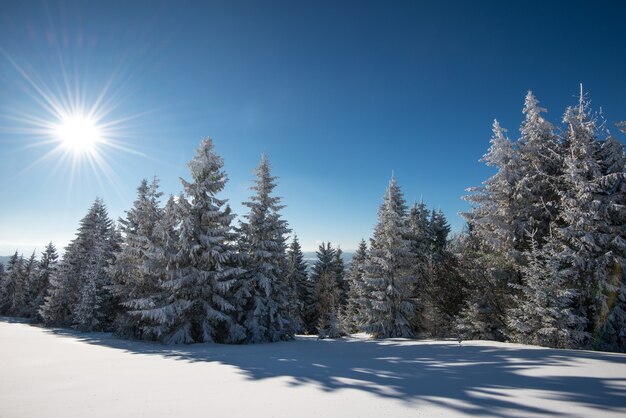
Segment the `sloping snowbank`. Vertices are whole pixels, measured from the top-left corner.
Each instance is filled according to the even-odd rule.
[[[0,321],[0,417],[82,417],[234,416],[293,417],[352,416],[393,417],[485,415],[494,417],[555,415],[601,417],[626,415],[626,355],[581,351],[556,350],[483,341],[464,342],[391,340],[371,341],[362,336],[340,340],[319,340],[300,336],[295,342],[242,346],[203,344],[184,346],[169,346],[120,340],[103,333],[82,334],[64,330],[49,330],[25,324]]]

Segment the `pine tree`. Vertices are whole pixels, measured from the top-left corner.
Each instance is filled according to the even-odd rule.
[[[562,187],[560,191],[561,205],[560,220],[561,227],[554,229],[554,245],[551,252],[552,261],[558,264],[553,280],[563,281],[565,287],[577,289],[577,297],[573,303],[573,315],[579,320],[571,322],[577,325],[586,322],[586,328],[574,328],[569,331],[578,335],[579,347],[591,347],[600,342],[601,329],[608,310],[607,300],[617,291],[612,274],[623,255],[623,240],[617,243],[607,210],[611,205],[610,198],[602,188],[605,178],[599,158],[601,150],[597,135],[596,121],[587,114],[589,105],[581,92],[579,105],[574,108],[568,108],[564,117],[566,128],[564,140],[567,150],[564,161],[564,171],[561,179]]]
[[[336,250],[331,247],[330,243],[322,243],[317,252],[317,260],[312,270],[311,279],[315,285],[314,292],[314,314],[311,319],[311,322],[316,322],[316,327],[319,338],[336,338],[342,336],[342,330],[339,322],[341,295],[341,290],[337,281]]]
[[[177,197],[170,196],[163,210],[160,218],[153,228],[152,239],[146,249],[146,259],[143,265],[146,274],[152,276],[156,281],[153,293],[147,294],[141,299],[135,299],[129,303],[129,315],[141,324],[142,339],[155,340],[169,332],[168,311],[162,308],[168,305],[171,292],[166,283],[176,278],[176,264],[179,248],[179,238],[178,229],[180,222],[179,210],[176,201],[185,198],[181,195]]]
[[[115,256],[115,263],[111,271],[113,282],[112,289],[121,304],[125,308],[116,321],[117,334],[124,336],[142,339],[150,339],[154,337],[145,334],[145,324],[140,315],[134,313],[136,309],[146,307],[146,303],[153,298],[155,294],[160,293],[161,272],[150,268],[153,261],[150,257],[155,238],[154,230],[162,215],[162,211],[159,205],[159,199],[162,193],[158,191],[158,181],[155,177],[150,184],[144,178],[137,190],[137,197],[131,209],[126,213],[126,219],[120,219],[121,229],[124,239],[119,252]]]
[[[460,334],[470,338],[479,338],[503,340],[506,334],[506,314],[512,303],[512,284],[519,284],[519,273],[518,266],[521,254],[516,246],[523,231],[524,225],[516,214],[522,213],[519,206],[524,203],[515,197],[520,177],[517,152],[497,121],[494,122],[490,149],[481,161],[496,168],[497,172],[480,187],[467,189],[471,194],[464,198],[473,204],[471,212],[462,214],[468,223],[470,234],[464,244],[472,244],[464,256],[468,271],[479,274],[464,274],[464,278],[471,290],[467,294],[466,305],[462,310],[458,321]]]
[[[568,288],[566,283],[558,273],[558,266],[554,264],[554,260],[546,259],[546,254],[553,250],[552,243],[546,244],[542,251],[535,240],[533,231],[530,235],[530,249],[526,255],[529,263],[522,268],[523,276],[523,284],[515,286],[521,291],[515,297],[515,303],[508,313],[509,337],[512,341],[519,343],[547,346],[557,348],[576,348],[584,338],[584,334],[580,331],[584,326],[585,321],[572,310],[572,302],[576,296],[576,289]]]
[[[83,331],[110,330],[118,308],[109,290],[111,282],[108,270],[113,258],[113,254],[119,246],[119,237],[101,199],[96,199],[85,216],[81,221],[76,237],[67,247],[57,271],[50,276],[50,284],[45,301],[39,312],[45,324],[49,326],[74,326]]]
[[[366,290],[363,279],[364,271],[364,266],[367,256],[367,243],[362,239],[350,263],[347,276],[347,281],[349,285],[349,289],[347,299],[347,304],[343,316],[343,326],[346,331],[352,333],[357,332],[360,327],[361,322],[364,315],[364,309],[363,302]]]
[[[111,282],[109,268],[119,247],[119,237],[112,221],[109,217],[105,206],[101,199],[96,199],[85,218],[81,222],[77,239],[77,248],[82,269],[73,272],[78,276],[78,295],[76,304],[70,306],[72,317],[73,326],[82,331],[107,331],[112,329],[114,320],[118,312],[118,306],[110,290]]]
[[[347,296],[349,289],[349,284],[345,277],[345,264],[343,258],[343,252],[340,247],[337,247],[335,254],[335,259],[334,259],[336,279],[339,290],[339,298],[340,310],[343,312],[347,303]]]
[[[284,206],[280,204],[280,198],[272,195],[276,184],[276,177],[271,175],[271,168],[267,156],[263,154],[260,164],[255,171],[257,178],[252,189],[256,192],[245,205],[251,210],[243,217],[247,220],[240,222],[239,233],[239,245],[241,253],[245,255],[246,275],[249,296],[243,304],[240,321],[247,329],[248,341],[255,343],[260,342],[286,340],[293,338],[294,326],[289,315],[289,285],[286,268],[286,235],[290,232],[285,221],[280,217],[280,211]]]
[[[372,334],[374,338],[403,337],[413,337],[414,333],[411,324],[415,315],[415,305],[412,295],[415,279],[411,267],[412,254],[409,241],[404,238],[408,232],[405,224],[406,206],[403,195],[394,178],[392,177],[378,215],[378,223],[375,228],[369,256],[365,264],[365,271],[364,280],[368,290],[366,294],[367,303],[365,313],[363,330]]]
[[[514,250],[518,254],[529,249],[528,233],[532,230],[535,241],[535,245],[542,246],[545,240],[551,236],[551,226],[557,219],[559,207],[559,177],[562,171],[563,161],[563,151],[553,126],[543,118],[542,114],[546,110],[541,108],[533,93],[529,91],[526,97],[523,111],[525,118],[520,129],[521,136],[517,142],[517,162],[516,167],[519,179],[515,187],[514,199],[516,203],[514,206],[515,210],[511,215],[515,228],[515,241]]]
[[[223,170],[223,160],[214,152],[212,139],[208,138],[202,141],[189,165],[192,182],[181,179],[186,195],[178,201],[177,210],[180,221],[178,246],[179,250],[171,266],[173,270],[163,285],[168,291],[167,299],[152,316],[159,319],[159,324],[153,329],[159,332],[157,338],[166,343],[223,342],[240,342],[245,336],[244,330],[233,317],[235,308],[228,294],[244,271],[238,266],[238,257],[234,249],[235,236],[230,225],[234,217],[225,200],[218,199],[216,195],[223,190],[228,177]]]
[[[3,315],[19,316],[25,304],[26,300],[24,257],[16,251],[8,260],[1,291],[3,298],[1,302],[0,311]]]
[[[30,304],[30,311],[32,316],[39,322],[44,321],[39,312],[39,311],[45,302],[45,299],[48,293],[51,277],[57,272],[58,264],[58,254],[55,246],[50,242],[45,248],[43,252],[36,271],[35,280],[31,282],[30,286],[32,298]]]
[[[296,333],[304,332],[306,330],[304,320],[305,301],[307,300],[308,284],[307,266],[304,260],[301,248],[297,235],[295,235],[289,247],[287,258],[287,281],[289,285],[290,292],[289,303],[289,316],[294,323]]]
[[[35,289],[37,282],[38,271],[37,266],[36,254],[34,250],[31,255],[24,265],[24,270],[22,276],[23,295],[23,300],[18,310],[17,315],[32,319],[34,318],[36,312],[31,309],[32,303],[34,299]]]

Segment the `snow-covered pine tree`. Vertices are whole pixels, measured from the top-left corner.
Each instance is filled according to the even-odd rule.
[[[31,316],[39,322],[43,320],[40,315],[39,311],[45,302],[45,298],[47,295],[51,277],[56,273],[58,266],[58,254],[55,246],[50,242],[45,248],[39,261],[34,279],[30,284],[30,291],[31,295],[30,308]]]
[[[337,281],[336,250],[332,248],[330,242],[324,244],[323,242],[316,253],[317,260],[313,267],[310,277],[315,286],[314,291],[314,315],[311,315],[311,321],[317,321],[316,327],[319,338],[335,338],[340,337],[343,333],[339,322],[340,308],[341,290]]]
[[[245,221],[241,221],[238,230],[240,251],[245,256],[246,277],[244,286],[248,287],[249,296],[241,306],[239,322],[245,326],[248,336],[248,341],[253,343],[293,339],[295,328],[289,315],[289,286],[286,268],[286,236],[290,231],[285,220],[281,219],[280,211],[284,206],[280,204],[280,198],[273,195],[277,177],[271,175],[271,169],[268,157],[264,154],[259,165],[255,170],[255,185],[251,188],[256,193],[243,205],[249,207],[249,213],[244,215]]]
[[[612,232],[610,247],[615,259],[607,296],[606,307],[601,315],[594,346],[599,350],[626,352],[626,244],[625,240],[626,234],[626,157],[623,144],[611,135],[602,143],[599,155],[600,164],[604,176],[601,184],[603,193],[607,201],[605,208]]]
[[[299,241],[297,235],[295,235],[289,247],[287,255],[287,281],[289,285],[290,292],[289,303],[290,308],[289,315],[294,324],[295,333],[300,333],[305,331],[304,315],[305,301],[307,300],[308,286],[308,281],[307,266],[305,262]]]
[[[115,318],[119,311],[118,305],[110,290],[111,282],[109,270],[114,258],[114,254],[119,248],[119,236],[102,200],[97,198],[86,216],[81,222],[77,238],[77,248],[82,268],[74,272],[78,278],[78,296],[76,304],[70,306],[73,324],[78,329],[82,331],[107,331],[112,329]]]
[[[22,281],[23,293],[24,294],[22,303],[16,315],[25,317],[31,319],[35,317],[36,312],[31,309],[35,291],[34,286],[36,286],[38,273],[36,255],[35,251],[33,251],[29,259],[25,261]]]
[[[178,200],[177,209],[180,221],[178,246],[179,250],[174,261],[170,266],[173,270],[163,285],[169,293],[165,302],[152,314],[160,323],[153,329],[159,332],[158,338],[165,343],[224,342],[237,342],[244,339],[245,331],[234,319],[235,307],[230,299],[230,292],[244,271],[238,266],[239,258],[234,247],[236,237],[232,230],[231,223],[234,217],[226,201],[215,197],[223,189],[227,180],[226,174],[222,169],[224,160],[215,153],[212,139],[206,138],[201,143],[189,164],[192,182],[181,179],[186,195]]]
[[[434,337],[448,337],[454,335],[454,326],[456,318],[462,308],[466,298],[466,284],[463,277],[459,271],[459,259],[449,248],[449,239],[450,227],[445,216],[441,210],[432,210],[428,229],[432,230],[432,239],[428,254],[428,259],[426,271],[420,296],[421,320],[422,330],[427,334]]]
[[[567,286],[566,281],[558,273],[558,264],[552,259],[545,257],[554,249],[551,240],[540,249],[534,237],[534,230],[530,235],[530,250],[524,255],[528,262],[522,267],[523,281],[521,285],[513,285],[520,291],[514,296],[515,303],[508,313],[507,317],[509,328],[508,336],[513,342],[545,346],[557,348],[576,348],[584,338],[584,332],[585,319],[573,312],[572,303],[577,294],[576,289]]]
[[[116,330],[119,335],[127,337],[142,339],[153,339],[152,335],[145,335],[145,324],[140,314],[135,313],[136,309],[146,307],[155,295],[161,292],[161,272],[151,269],[151,250],[154,244],[154,230],[162,215],[162,211],[159,205],[159,199],[162,194],[158,189],[158,181],[156,176],[150,184],[144,178],[137,189],[137,197],[131,209],[126,212],[126,218],[119,220],[123,241],[119,251],[115,255],[115,262],[111,270],[113,284],[111,288],[123,309],[116,321]]]
[[[469,270],[462,275],[471,290],[468,294],[466,302],[467,306],[463,308],[458,322],[461,328],[459,332],[469,338],[504,339],[506,331],[506,313],[511,304],[511,288],[508,284],[520,282],[517,267],[519,260],[519,253],[516,249],[517,237],[522,229],[514,215],[521,212],[517,206],[519,202],[515,197],[519,174],[517,166],[517,155],[512,143],[505,135],[506,131],[494,120],[490,149],[481,161],[496,168],[497,172],[485,182],[483,187],[476,187],[467,189],[471,194],[463,198],[473,204],[471,212],[461,214],[468,222],[469,234],[463,243],[470,245],[463,254],[464,259],[461,264],[465,264]],[[479,273],[469,276],[468,272]]]
[[[24,257],[16,251],[8,260],[1,291],[3,298],[1,302],[0,311],[3,315],[18,316],[25,305],[26,299],[25,291],[26,291]]]
[[[342,313],[347,303],[347,297],[349,289],[349,284],[345,276],[345,264],[343,258],[343,252],[339,246],[338,246],[335,252],[335,258],[334,260],[336,272],[336,278],[340,293],[339,297],[340,309]]]
[[[412,254],[409,241],[404,238],[408,233],[405,220],[406,214],[406,205],[401,190],[392,176],[384,200],[378,214],[378,224],[376,225],[369,254],[364,267],[364,281],[367,287],[366,298],[367,303],[364,313],[363,330],[371,334],[375,338],[402,337],[413,337],[414,333],[411,324],[415,315],[415,302],[412,294],[415,283],[415,277],[411,268]]]
[[[563,151],[558,137],[554,132],[554,127],[541,116],[545,109],[541,108],[535,96],[529,91],[526,97],[523,111],[525,119],[520,128],[521,135],[516,144],[517,148],[516,170],[519,178],[515,186],[514,201],[511,221],[515,227],[515,233],[514,255],[519,259],[519,254],[529,249],[528,232],[533,231],[533,238],[537,246],[541,247],[550,234],[551,225],[557,220],[559,205],[559,181],[563,166]]]
[[[169,330],[168,311],[162,308],[168,304],[171,291],[166,284],[176,277],[176,262],[179,249],[179,239],[178,230],[180,222],[179,210],[176,202],[185,198],[181,195],[177,197],[171,196],[166,203],[161,216],[155,225],[152,232],[152,238],[145,251],[146,259],[143,265],[146,273],[156,279],[156,285],[152,294],[146,296],[142,299],[136,299],[132,301],[129,312],[131,316],[141,323],[142,337],[149,340],[156,339],[166,334]]]
[[[601,333],[608,310],[608,301],[617,289],[613,275],[614,269],[623,257],[623,239],[615,241],[615,231],[607,209],[611,206],[611,194],[607,194],[603,186],[607,184],[599,158],[601,150],[600,143],[597,139],[597,128],[595,119],[589,115],[589,104],[581,92],[578,106],[568,108],[565,113],[564,122],[566,128],[563,141],[567,149],[564,160],[564,170],[561,180],[560,196],[561,200],[560,225],[554,232],[554,245],[550,253],[552,261],[557,264],[556,273],[552,280],[562,281],[565,288],[575,288],[577,292],[572,314],[577,320],[571,320],[575,327],[586,320],[586,327],[582,329],[573,327],[570,332],[581,337],[571,344],[580,348],[595,346],[601,342]]]
[[[39,312],[45,324],[49,326],[73,326],[86,331],[111,329],[117,307],[109,290],[110,278],[107,270],[113,258],[113,254],[119,245],[117,233],[102,201],[99,197],[92,205],[86,215],[81,221],[75,238],[66,248],[57,270],[50,278],[50,284],[45,301]]]
[[[350,263],[346,279],[349,285],[349,289],[347,299],[347,304],[342,319],[343,327],[347,333],[353,333],[358,331],[363,317],[363,300],[365,296],[366,289],[363,280],[364,270],[364,266],[367,256],[367,243],[362,239]]]

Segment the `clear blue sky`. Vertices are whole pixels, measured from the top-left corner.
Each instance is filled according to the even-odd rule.
[[[133,1],[73,2],[3,1],[0,14],[0,255],[41,246],[51,240],[63,247],[72,239],[79,220],[97,195],[103,198],[115,219],[131,206],[140,178],[158,175],[165,194],[180,192],[179,176],[188,177],[186,166],[202,136],[212,136],[231,179],[224,194],[239,215],[261,153],[266,151],[280,180],[278,191],[287,206],[283,214],[309,251],[321,240],[329,240],[350,251],[361,237],[369,237],[392,169],[409,200],[423,198],[430,207],[441,208],[457,231],[464,225],[457,213],[468,208],[461,198],[466,187],[479,185],[492,171],[477,161],[488,149],[492,120],[497,117],[516,139],[526,90],[533,89],[553,122],[559,122],[565,106],[574,102],[580,81],[610,123],[626,119],[626,2],[505,2],[441,1],[433,2],[301,1],[137,2]],[[104,100],[97,108],[106,112],[100,123],[115,124],[110,143],[98,148],[109,169],[90,165],[88,160],[77,155],[73,172],[70,157],[38,160],[59,145],[41,125],[56,122],[41,97],[71,106],[69,98],[78,96],[85,106],[93,105],[101,93]]]

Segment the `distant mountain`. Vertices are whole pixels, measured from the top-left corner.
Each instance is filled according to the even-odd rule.
[[[310,269],[313,265],[317,259],[316,252],[303,252],[304,259]],[[346,268],[347,268],[352,259],[355,253],[351,252],[343,252],[342,255]]]
[[[0,263],[4,264],[6,266],[7,263],[10,258],[10,256],[0,256]]]

